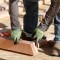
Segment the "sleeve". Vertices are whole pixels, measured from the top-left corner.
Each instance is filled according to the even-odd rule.
[[[42,21],[40,25],[38,26],[41,30],[46,31],[49,27],[51,23],[52,22],[54,17],[55,17],[59,10],[60,6],[60,0],[51,0],[51,4],[47,12],[46,13],[45,17]]]

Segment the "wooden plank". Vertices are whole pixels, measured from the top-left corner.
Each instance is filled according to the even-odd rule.
[[[36,55],[38,52],[37,47],[36,47],[34,42],[27,41],[25,40],[21,40],[18,44],[14,45],[12,40],[0,37],[0,49],[3,49],[9,51],[21,53],[29,55]]]

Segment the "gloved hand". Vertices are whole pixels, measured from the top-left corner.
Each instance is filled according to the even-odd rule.
[[[21,32],[23,32],[19,29],[15,29],[17,30],[13,30],[11,34],[11,38],[14,42],[14,44],[17,44],[21,37]]]
[[[42,39],[43,35],[44,37],[44,32],[38,28],[36,28],[35,31],[36,32],[34,36],[34,38],[37,38],[37,41],[41,39]]]
[[[43,38],[44,34],[44,32],[38,28],[35,29],[35,34],[33,38],[37,38],[37,40],[35,40],[35,44],[38,48],[38,42]]]

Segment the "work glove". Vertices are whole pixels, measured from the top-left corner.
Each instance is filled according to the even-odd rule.
[[[37,45],[38,41],[42,39],[44,35],[44,32],[38,28],[35,29],[35,34],[33,38],[36,38],[35,43],[37,47]]]
[[[21,32],[23,32],[19,29],[14,29],[16,30],[13,30],[11,34],[11,38],[14,42],[14,44],[17,44],[21,37]]]

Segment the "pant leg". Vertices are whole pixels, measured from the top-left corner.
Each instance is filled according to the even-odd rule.
[[[36,2],[40,0],[38,0],[27,0],[25,1]]]
[[[18,0],[9,0],[9,11],[11,23],[11,27],[13,29],[11,30],[16,29],[20,28],[20,25],[18,19]]]
[[[55,30],[55,36],[54,40],[56,41],[60,41],[60,11],[59,11],[54,20],[54,24]]]
[[[37,26],[38,20],[38,2],[32,2],[24,0],[24,6],[26,11],[26,15],[25,13],[23,24],[24,22],[24,31],[28,32],[29,33],[33,33],[33,32]]]

